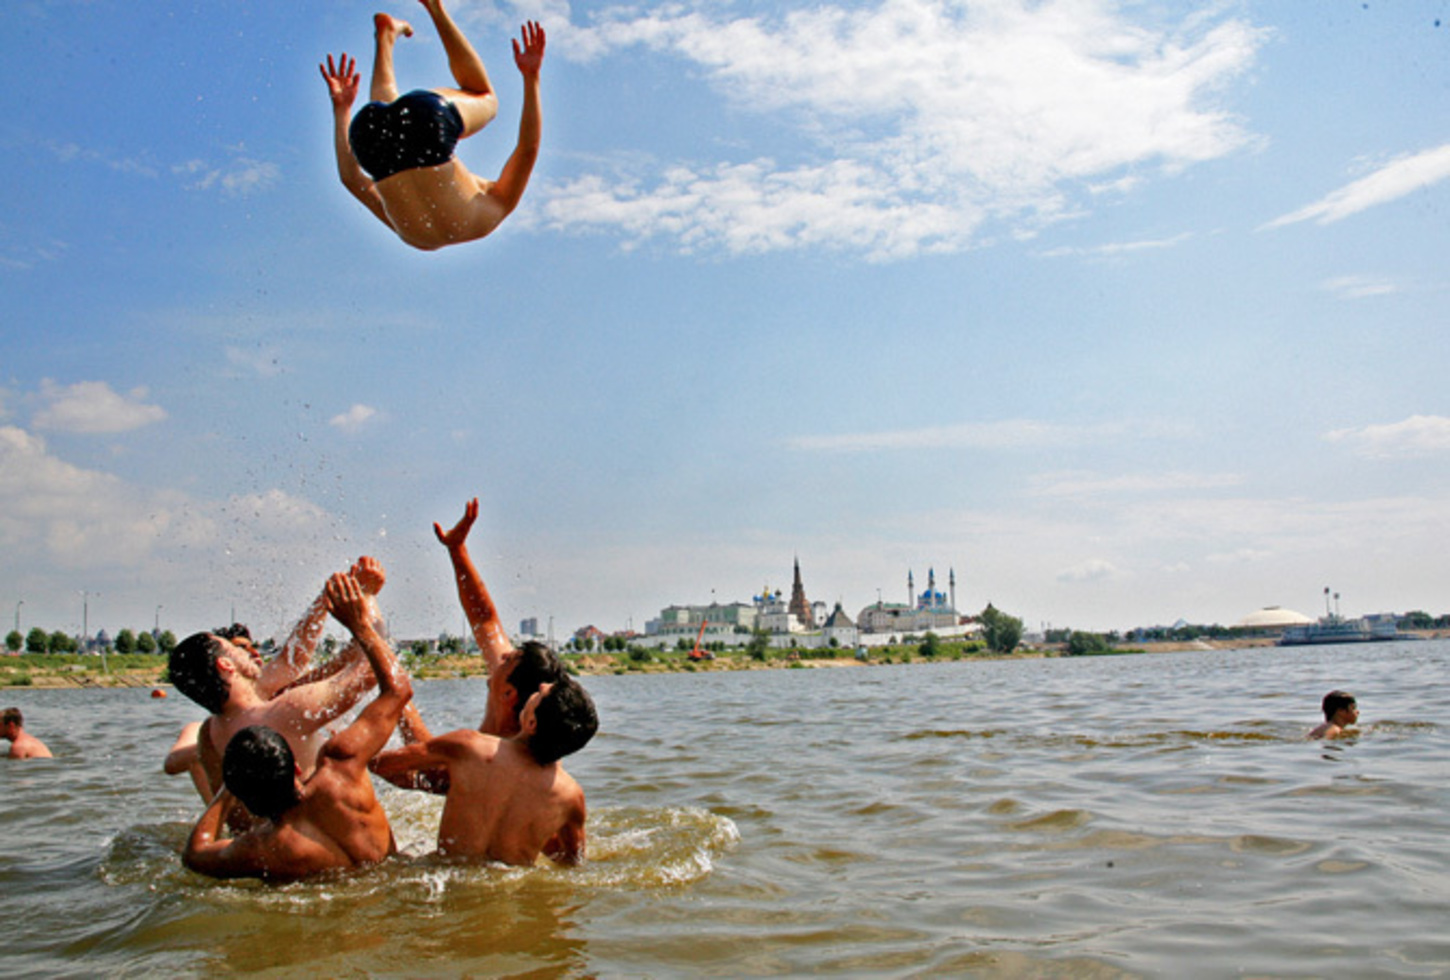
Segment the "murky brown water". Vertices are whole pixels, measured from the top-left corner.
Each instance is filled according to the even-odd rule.
[[[160,761],[180,725],[197,714],[182,698],[151,702],[142,691],[3,691],[59,756],[54,762],[0,763],[0,971],[8,976],[145,975],[660,977],[793,975],[1046,977],[1435,976],[1450,974],[1450,787],[1450,642],[829,670],[590,678],[605,730],[570,766],[590,795],[591,862],[581,870],[468,868],[429,859],[438,803],[389,789],[382,794],[406,857],[360,876],[280,887],[209,882],[182,870],[176,852],[199,809],[188,785],[159,775]],[[420,702],[437,729],[477,723],[484,687],[475,680],[420,684]],[[1305,742],[1323,691],[1338,685],[1360,696],[1362,734],[1334,744]]]

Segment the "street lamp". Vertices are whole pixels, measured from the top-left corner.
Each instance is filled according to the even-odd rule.
[[[163,605],[157,604],[155,611],[155,618],[153,628],[153,638],[159,638],[159,614],[163,607]]]
[[[20,627],[20,609],[26,602],[22,599],[17,602],[15,610],[15,624],[14,629],[18,634]]]
[[[89,647],[88,612],[88,601],[91,596],[100,597],[100,593],[80,589],[79,593],[83,599],[83,634],[82,647]],[[109,674],[104,647],[101,652],[104,673]]]

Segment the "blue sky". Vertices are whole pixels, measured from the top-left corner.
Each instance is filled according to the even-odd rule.
[[[1450,359],[1450,2],[1146,3],[1069,0],[452,4],[500,88],[500,117],[459,151],[475,172],[496,174],[515,137],[521,91],[508,43],[525,17],[545,23],[544,150],[522,207],[488,240],[425,255],[402,246],[335,179],[321,57],[345,49],[371,68],[371,7],[345,1],[125,4],[103,0],[12,0],[0,68],[10,99],[0,122],[0,602],[28,630],[166,626],[181,634],[239,617],[263,633],[280,633],[331,571],[368,552],[391,570],[383,608],[404,636],[461,628],[445,557],[430,529],[481,497],[473,550],[511,625],[529,615],[570,630],[639,628],[668,604],[747,600],[764,586],[787,588],[798,555],[809,597],[847,607],[904,599],[906,573],[955,568],[962,609],[994,603],[1028,623],[1101,630],[1186,620],[1229,623],[1266,604],[1317,612],[1330,585],[1347,613],[1450,609],[1450,407],[1445,375]],[[419,6],[399,6],[419,30],[397,48],[403,88],[447,84],[442,51]]]

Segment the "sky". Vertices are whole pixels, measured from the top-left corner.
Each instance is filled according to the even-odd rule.
[[[9,0],[0,68],[8,98],[0,135],[0,610],[23,630],[170,629],[179,636],[241,619],[262,636],[282,634],[331,573],[370,553],[389,569],[381,603],[397,637],[462,631],[446,554],[433,535],[477,495],[482,511],[469,544],[510,628],[533,616],[563,638],[582,626],[640,630],[667,605],[742,601],[790,585],[796,559],[809,597],[850,613],[954,571],[963,612],[993,604],[1037,629],[1233,622],[1266,605],[1322,614],[1328,586],[1346,614],[1450,607],[1450,0],[1177,3],[1098,0],[884,0],[452,3],[499,89],[499,117],[458,149],[469,169],[493,177],[514,145],[522,90],[508,43],[526,18],[545,25],[543,152],[520,208],[488,239],[427,254],[407,248],[348,195],[336,179],[321,58],[345,50],[370,71],[372,6],[341,0],[133,3],[106,0]],[[421,6],[394,2],[418,30],[396,50],[402,88],[449,85],[442,48]]]

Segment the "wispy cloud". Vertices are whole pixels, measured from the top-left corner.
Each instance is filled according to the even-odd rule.
[[[1360,455],[1373,458],[1408,457],[1431,455],[1450,452],[1450,416],[1415,415],[1395,423],[1360,426],[1330,431],[1323,436],[1327,441],[1344,443]]]
[[[1092,474],[1053,474],[1038,478],[1032,493],[1042,497],[1071,497],[1158,493],[1228,488],[1243,485],[1243,475],[1228,473],[1212,473],[1154,472],[1141,474],[1128,474],[1105,477]]]
[[[280,351],[274,347],[246,349],[228,345],[223,352],[228,363],[234,367],[243,369],[260,377],[273,377],[283,372]]]
[[[240,158],[219,166],[197,159],[191,160],[172,168],[173,173],[184,178],[186,188],[193,190],[206,190],[217,189],[227,196],[243,196],[269,188],[280,179],[281,169],[274,163],[244,158]]]
[[[989,450],[1006,450],[1098,442],[1130,433],[1151,433],[1155,427],[1136,426],[1118,422],[1080,425],[1066,425],[1027,419],[1017,419],[902,430],[817,436],[800,436],[787,441],[787,448],[817,452],[870,452],[900,450],[982,449]]]
[[[1269,230],[1304,221],[1314,221],[1321,225],[1333,223],[1373,207],[1394,201],[1414,191],[1431,186],[1450,177],[1450,143],[1410,156],[1400,158],[1351,183],[1339,188],[1318,201],[1267,223],[1261,230]]]
[[[1121,577],[1123,573],[1109,561],[1101,559],[1090,559],[1059,572],[1056,577],[1059,582],[1069,583],[1099,581],[1115,579]]]
[[[1322,289],[1342,299],[1355,300],[1398,293],[1401,289],[1399,284],[1388,278],[1368,276],[1345,276],[1324,280],[1320,285]]]
[[[42,405],[34,415],[33,424],[40,429],[88,434],[110,434],[133,430],[166,419],[168,414],[161,407],[144,403],[149,391],[144,387],[137,387],[126,393],[117,393],[106,382],[90,381],[63,386],[45,378],[41,384],[39,395]]]
[[[330,419],[328,424],[347,433],[357,433],[370,423],[381,417],[377,409],[357,402],[345,412],[334,416]]]
[[[1195,15],[1175,24],[1137,23],[1107,0],[1007,0],[973,5],[961,0],[892,0],[868,6],[819,5],[773,17],[726,17],[716,5],[674,6],[646,13],[623,7],[606,10],[590,26],[569,28],[569,49],[593,58],[633,45],[686,59],[743,111],[767,113],[797,127],[805,145],[798,159],[776,159],[781,149],[743,161],[670,162],[657,173],[586,174],[551,187],[539,208],[544,223],[567,230],[619,232],[630,244],[663,237],[682,249],[721,249],[739,254],[821,245],[860,251],[877,260],[969,246],[986,221],[1003,221],[1022,234],[1079,209],[1079,201],[1136,187],[1141,171],[1168,173],[1233,152],[1253,139],[1220,103],[1224,84],[1250,66],[1264,34],[1244,21]]]
[[[1161,239],[1148,239],[1128,242],[1108,243],[1093,246],[1061,247],[1045,250],[1037,253],[1043,257],[1050,258],[1063,257],[1116,258],[1140,252],[1164,250],[1175,247],[1193,238],[1192,233],[1183,233],[1172,237]]]

